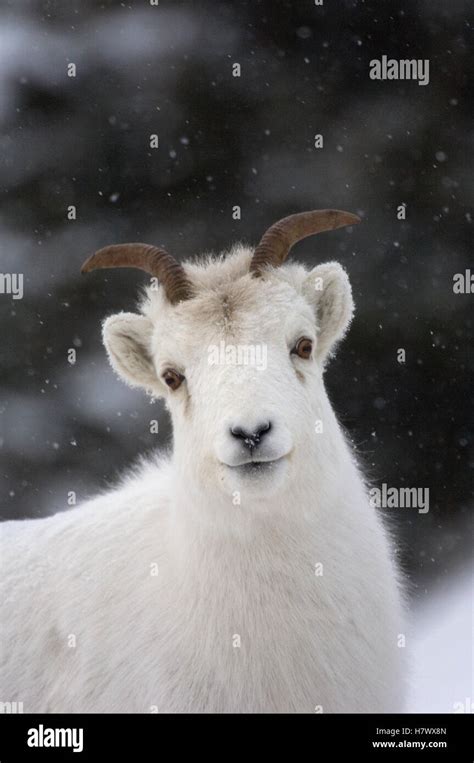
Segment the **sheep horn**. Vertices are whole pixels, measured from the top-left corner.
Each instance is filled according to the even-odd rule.
[[[292,246],[304,238],[321,232],[359,223],[361,218],[351,213],[335,210],[316,210],[291,215],[280,220],[272,225],[264,234],[254,252],[249,271],[259,277],[262,273],[262,269],[269,265],[277,268],[285,261]]]
[[[153,276],[158,278],[164,289],[167,298],[172,304],[188,299],[192,296],[192,287],[181,264],[162,248],[140,243],[107,246],[99,250],[85,261],[81,269],[82,274],[96,269],[120,267],[131,267],[141,269]]]

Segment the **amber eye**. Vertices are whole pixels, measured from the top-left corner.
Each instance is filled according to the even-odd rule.
[[[313,344],[311,340],[305,337],[301,337],[298,341],[292,351],[293,354],[297,354],[300,358],[305,359],[309,359],[312,352]]]
[[[168,369],[161,375],[164,381],[170,389],[175,390],[179,388],[185,377],[172,369]]]

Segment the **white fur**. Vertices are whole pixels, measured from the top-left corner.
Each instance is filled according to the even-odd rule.
[[[0,701],[23,701],[25,712],[316,712],[401,712],[404,690],[403,661],[397,638],[404,630],[397,574],[381,519],[369,504],[365,486],[330,405],[323,383],[324,363],[350,322],[353,306],[349,282],[343,269],[335,262],[307,270],[292,263],[256,279],[247,274],[251,251],[237,246],[228,256],[185,265],[197,293],[193,299],[172,307],[160,292],[148,290],[139,315],[119,314],[104,323],[104,339],[112,366],[132,385],[143,386],[165,399],[173,420],[174,445],[172,454],[141,466],[117,488],[71,511],[40,520],[5,523],[2,527],[2,585]],[[262,458],[277,462],[253,477],[239,472],[243,449],[229,434],[230,425],[255,426],[263,419],[272,420],[272,429],[262,442]],[[264,343],[268,350],[268,367],[263,371],[251,366],[209,365],[208,347],[221,341],[239,344]],[[314,356],[307,361],[289,353],[300,335],[315,339]],[[160,375],[169,366],[183,373],[187,380],[174,392],[166,387]],[[316,432],[315,421],[323,421],[323,433]]]

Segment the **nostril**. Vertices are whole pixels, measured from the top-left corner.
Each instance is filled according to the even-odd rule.
[[[267,422],[259,426],[261,427],[257,430],[257,432],[259,437],[260,437],[269,432],[271,428],[271,422]]]
[[[239,438],[246,439],[244,438],[248,435],[247,434],[243,429],[242,427],[236,426],[232,426],[230,430],[232,436]]]
[[[252,449],[258,446],[262,437],[270,431],[271,427],[271,422],[264,422],[256,427],[256,428],[253,432],[246,430],[240,426],[231,426],[230,431],[231,435],[236,438],[242,440],[242,444],[246,446],[247,448]]]

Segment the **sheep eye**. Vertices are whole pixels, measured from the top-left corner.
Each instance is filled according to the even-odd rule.
[[[185,377],[172,369],[168,369],[161,375],[164,381],[170,389],[175,390],[179,388]]]
[[[301,337],[298,341],[292,351],[292,354],[297,354],[300,358],[305,359],[309,359],[311,355],[313,346],[313,341],[305,337]]]

